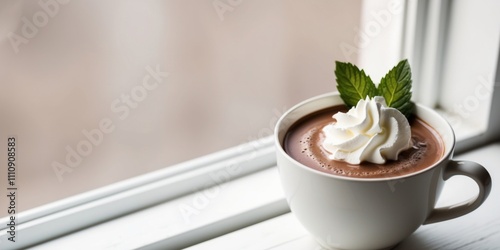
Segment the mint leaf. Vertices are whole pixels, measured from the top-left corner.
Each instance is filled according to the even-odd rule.
[[[359,69],[358,67],[350,63],[345,63],[336,61],[336,67],[335,72],[337,84],[337,89],[340,93],[340,95],[344,102],[349,108],[356,105],[360,99],[365,99],[367,95],[371,98],[377,95],[377,89],[374,84],[370,77],[366,75],[364,71]]]
[[[393,68],[382,78],[380,83],[377,89],[378,94],[384,97],[388,106],[398,109],[402,113],[408,118],[411,113],[413,106],[410,100],[412,95],[411,90],[411,71],[410,66],[407,59],[401,61]]]

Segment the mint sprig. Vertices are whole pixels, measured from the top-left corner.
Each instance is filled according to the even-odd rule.
[[[410,101],[412,93],[411,92],[411,85],[412,81],[411,76],[411,70],[408,61],[405,59],[398,63],[398,65],[392,68],[381,80],[377,90],[379,94],[384,97],[388,106],[398,109],[402,113],[407,117],[411,114],[412,105]]]
[[[350,63],[340,62],[336,61],[336,67],[335,72],[337,83],[337,88],[343,101],[349,108],[356,105],[360,99],[365,99],[368,95],[371,99],[375,96],[380,96],[384,97],[388,106],[398,109],[402,113],[408,118],[411,114],[412,108],[411,98],[412,94],[411,89],[411,69],[407,59],[401,61],[394,67],[382,78],[378,87],[376,87],[371,78],[356,66]]]
[[[372,97],[377,94],[377,90],[373,82],[370,77],[366,75],[364,71],[359,69],[358,67],[350,63],[345,63],[336,61],[336,65],[335,74],[337,78],[337,88],[340,93],[341,97],[349,108],[356,105],[360,99],[364,99],[368,96]]]

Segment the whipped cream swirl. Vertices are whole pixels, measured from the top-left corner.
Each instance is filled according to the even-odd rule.
[[[398,110],[387,106],[384,97],[378,96],[370,99],[367,95],[366,100],[361,100],[346,113],[340,112],[332,116],[337,122],[325,126],[322,130],[325,137],[321,147],[327,151],[329,159],[343,161],[352,164],[359,164],[364,161],[380,164],[384,164],[388,160],[397,160],[398,154],[412,146],[410,125],[406,117]]]

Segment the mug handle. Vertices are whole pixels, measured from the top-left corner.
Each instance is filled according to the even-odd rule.
[[[443,175],[444,180],[447,180],[451,177],[457,175],[464,175],[474,180],[477,184],[479,188],[479,192],[477,196],[463,203],[441,208],[434,208],[426,220],[423,224],[429,224],[451,219],[464,215],[478,208],[486,199],[491,191],[492,183],[490,175],[484,167],[477,163],[469,161],[460,161],[450,160],[445,169]]]

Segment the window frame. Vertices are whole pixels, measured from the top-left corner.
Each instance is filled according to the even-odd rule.
[[[460,153],[500,140],[500,127],[496,126],[500,121],[500,113],[496,112],[490,108],[486,130],[472,124],[473,119],[460,118],[464,126],[456,127],[453,123],[453,118],[458,116],[451,110],[440,107],[439,102],[446,94],[443,90],[443,85],[450,85],[454,83],[442,82],[448,72],[444,72],[445,64],[444,59],[447,43],[454,42],[447,38],[452,22],[451,17],[453,10],[452,5],[454,1],[446,0],[438,0],[434,1],[426,0],[421,1],[413,0],[407,0],[405,11],[405,31],[403,35],[402,58],[409,58],[412,68],[414,87],[414,100],[425,105],[432,107],[444,116],[451,119],[449,120],[454,129],[457,140],[455,152]],[[500,40],[497,48],[496,65],[496,71],[494,77],[489,84],[493,85],[491,92],[491,107],[500,107],[500,101]],[[448,51],[448,53],[461,53],[461,51]],[[457,92],[462,91],[455,88]]]
[[[192,160],[97,189],[52,203],[19,213],[17,218],[16,235],[23,235],[23,240],[15,243],[15,248],[24,248],[115,218],[186,195],[195,193],[242,177],[273,166],[275,161],[272,137],[267,137]],[[0,246],[9,243],[8,239],[9,235],[7,225],[10,217],[5,217],[0,220]]]

